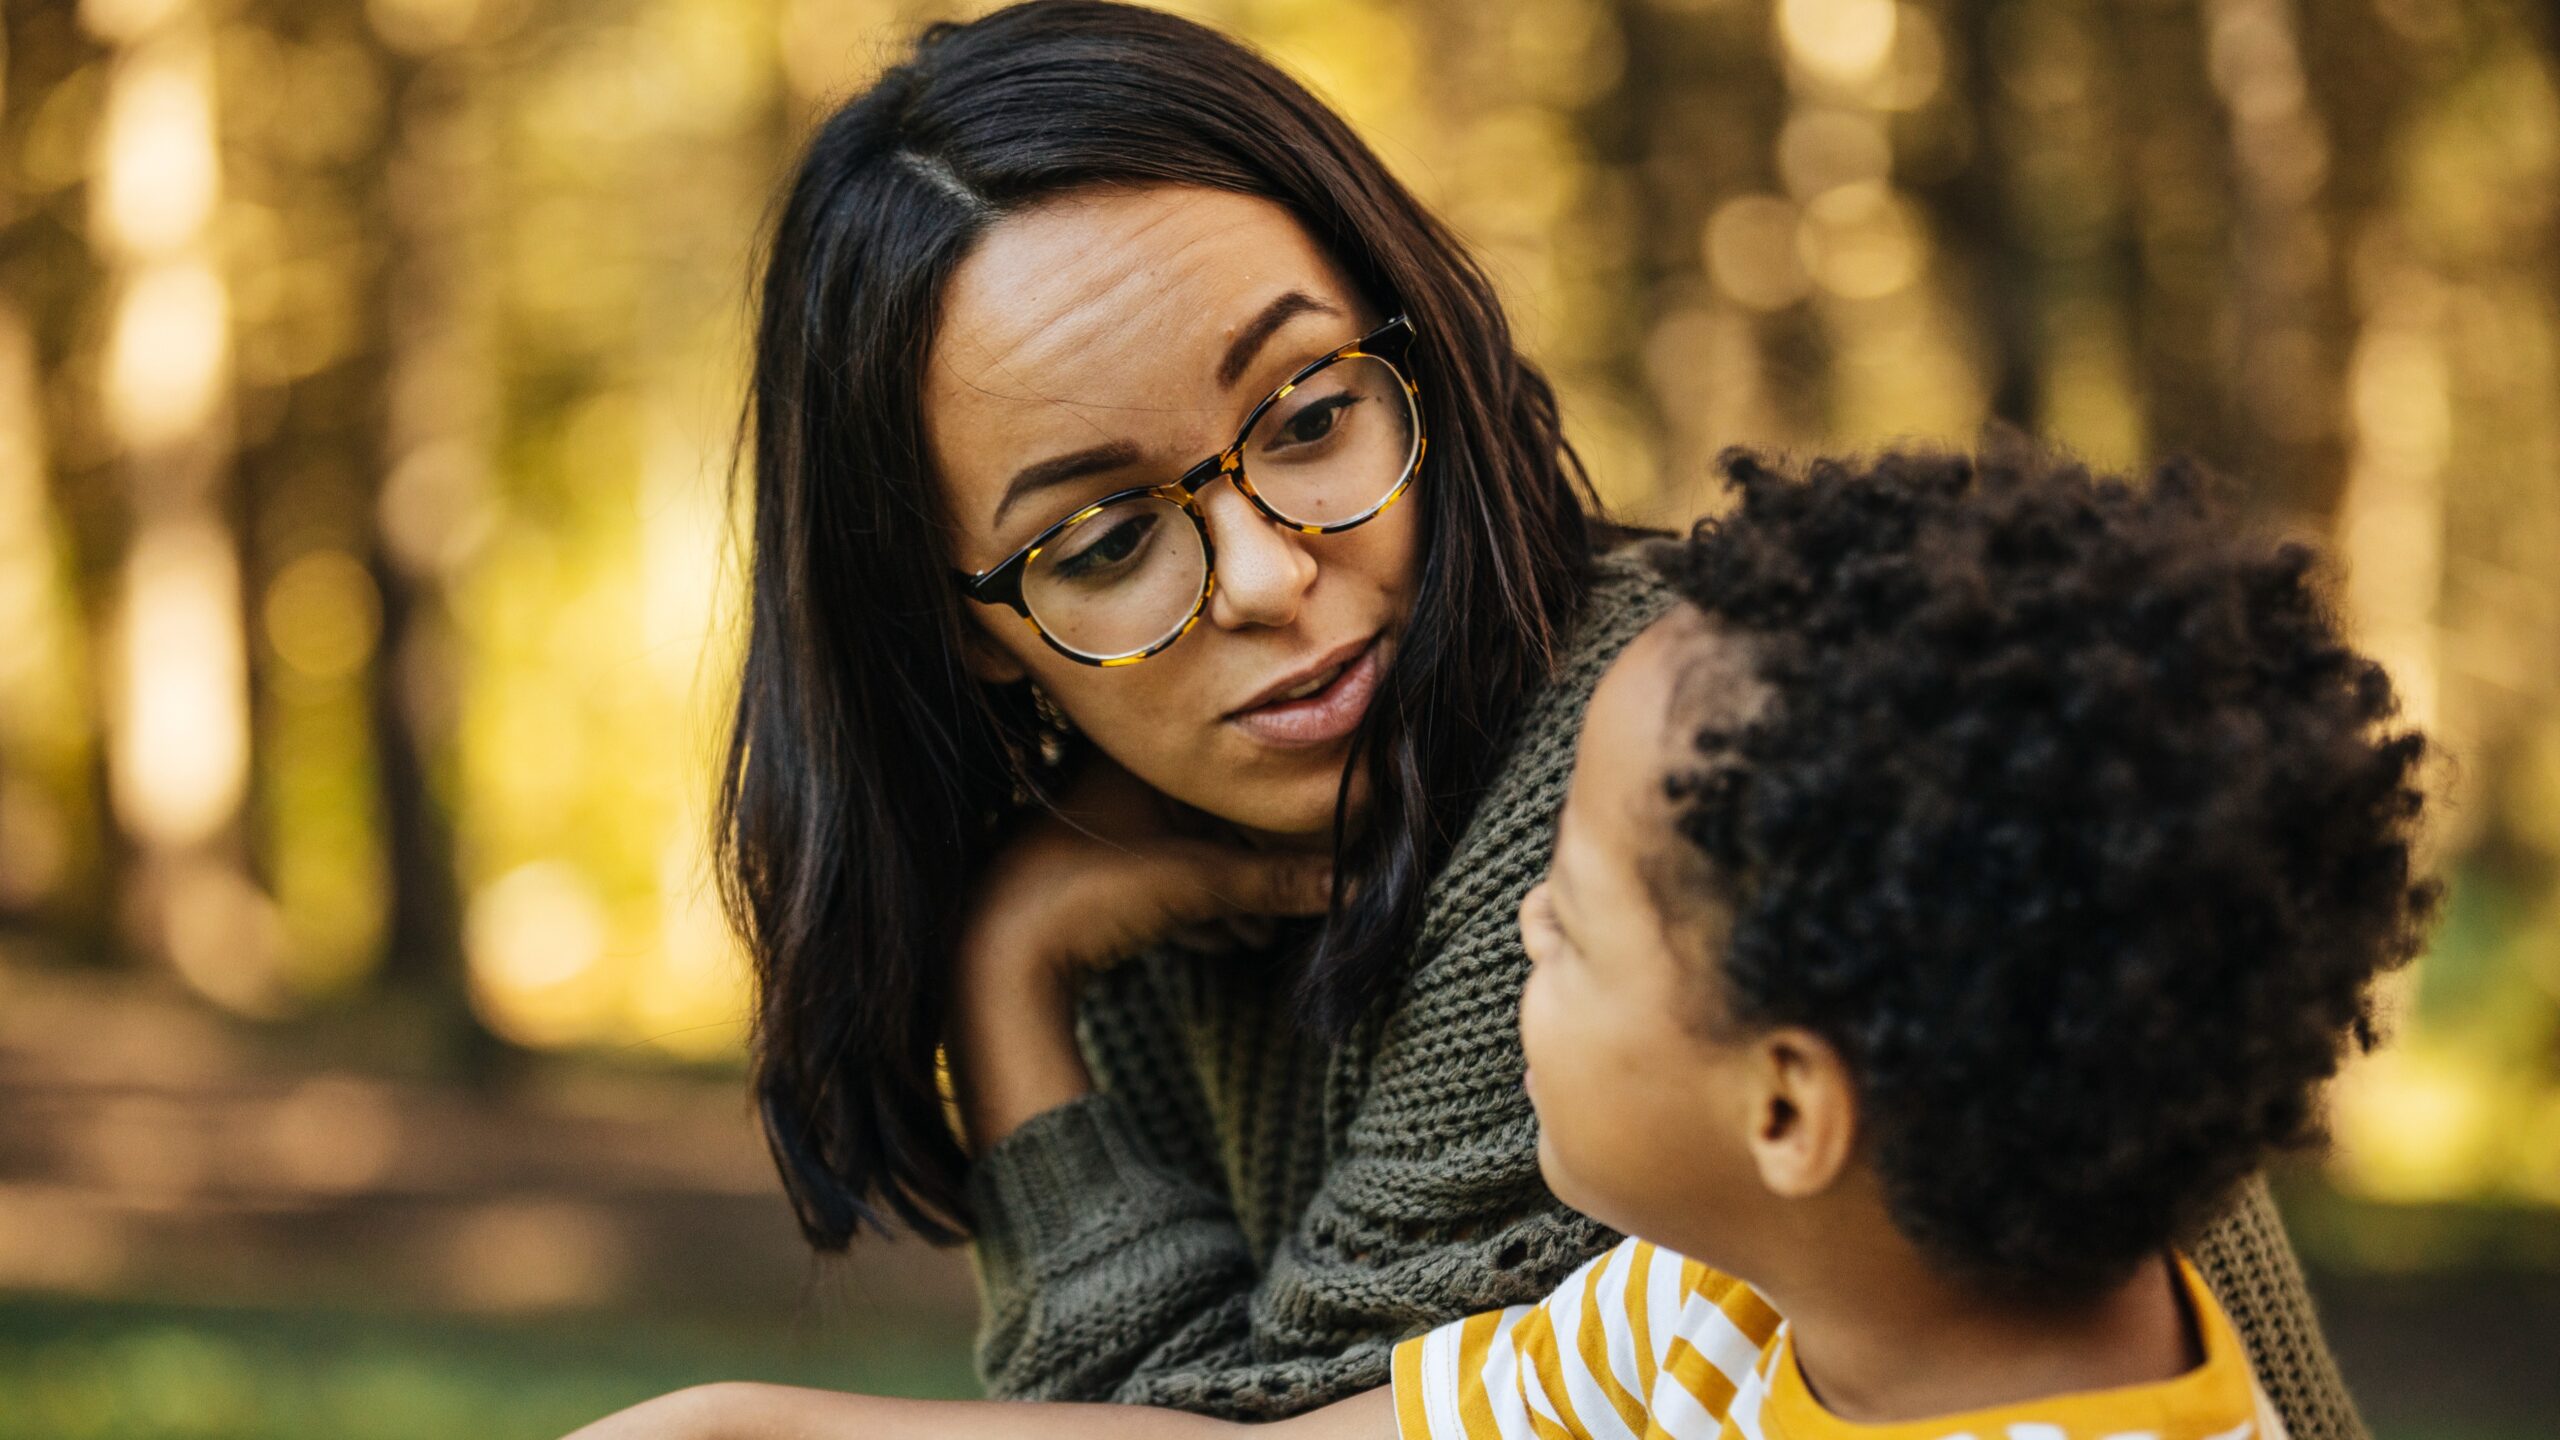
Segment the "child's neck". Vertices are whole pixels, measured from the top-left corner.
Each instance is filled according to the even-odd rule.
[[[1834,1416],[1856,1423],[1881,1423],[1945,1416],[2043,1397],[2164,1381],[2202,1363],[2201,1344],[2173,1267],[2165,1256],[2146,1261],[2127,1282],[2092,1301],[2042,1306],[1990,1302],[1935,1273],[1903,1244],[1799,1280],[1771,1299],[1788,1321],[1798,1364],[1812,1393]]]

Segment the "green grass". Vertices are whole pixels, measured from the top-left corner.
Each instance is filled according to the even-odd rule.
[[[0,1298],[0,1440],[456,1440],[540,1440],[664,1391],[714,1379],[752,1379],[909,1395],[956,1396],[974,1393],[963,1336],[915,1329],[832,1327],[796,1335],[782,1326],[655,1323],[625,1316],[504,1321]]]

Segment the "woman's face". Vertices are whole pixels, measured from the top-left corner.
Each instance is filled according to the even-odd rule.
[[[1201,188],[1096,188],[1052,199],[994,224],[951,278],[922,396],[952,562],[975,573],[998,564],[1057,520],[1111,491],[1168,481],[1232,442],[1251,407],[1302,366],[1371,331],[1384,320],[1283,207],[1263,199]],[[1418,562],[1418,506],[1406,501],[1353,530],[1313,537],[1278,528],[1223,479],[1196,496],[1215,555],[1215,588],[1198,624],[1168,648],[1134,665],[1101,669],[1058,655],[1010,609],[963,601],[973,615],[971,668],[986,681],[1034,680],[1102,750],[1163,794],[1278,841],[1317,844],[1328,838],[1348,747],[1409,614]],[[1033,485],[1032,467],[1081,455],[1072,478]]]

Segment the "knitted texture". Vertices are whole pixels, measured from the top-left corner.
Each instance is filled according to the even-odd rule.
[[[1278,954],[1200,954],[1162,947],[1095,978],[1080,1003],[1079,1036],[1097,1092],[1034,1118],[988,1151],[970,1177],[983,1314],[976,1359],[991,1396],[1140,1403],[1246,1419],[1280,1418],[1386,1383],[1393,1343],[1462,1315],[1538,1299],[1620,1236],[1554,1200],[1537,1171],[1535,1118],[1524,1092],[1516,1010],[1527,967],[1514,916],[1547,863],[1583,714],[1601,672],[1673,600],[1632,545],[1604,557],[1558,672],[1527,704],[1510,750],[1427,897],[1425,918],[1397,991],[1340,1046],[1319,1045],[1282,1022]],[[2264,1186],[2253,1185],[2195,1256],[2242,1331],[2297,1440],[2361,1440],[2363,1432],[2334,1370]]]
[[[2282,1413],[2291,1440],[2366,1440],[2367,1431],[2338,1371],[2308,1295],[2296,1257],[2264,1177],[2253,1177],[2189,1251],[2240,1333],[2268,1396]]]

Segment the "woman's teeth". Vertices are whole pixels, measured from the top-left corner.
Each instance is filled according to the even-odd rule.
[[[1272,703],[1281,703],[1302,699],[1319,692],[1339,677],[1345,667],[1338,666],[1279,696]]]

